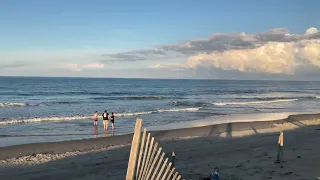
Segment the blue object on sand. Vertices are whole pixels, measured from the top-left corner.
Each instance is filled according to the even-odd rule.
[[[210,175],[211,180],[220,180],[220,176],[219,176],[218,172],[215,171],[215,172]]]

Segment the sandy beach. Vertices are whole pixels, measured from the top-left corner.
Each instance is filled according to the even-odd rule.
[[[261,122],[241,122],[171,130],[155,131],[151,133],[168,155],[174,150],[177,154],[175,167],[186,179],[193,179],[197,180],[210,174],[215,166],[219,166],[222,179],[246,179],[250,180],[261,179],[320,179],[320,113],[311,115],[292,115],[285,119]],[[27,144],[0,148],[0,180],[21,179],[102,179],[125,179],[126,172],[132,134],[83,140],[78,140],[59,142]],[[284,168],[280,168],[280,164],[275,164],[277,152],[277,143],[280,129],[284,130]]]

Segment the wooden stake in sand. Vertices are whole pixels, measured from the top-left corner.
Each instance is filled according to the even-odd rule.
[[[172,167],[174,167],[175,163],[175,161],[176,153],[174,152],[173,151],[171,157]]]
[[[280,163],[281,165],[281,169],[283,166],[283,160],[284,162],[283,153],[283,147],[284,143],[283,138],[283,132],[281,129],[280,134],[278,138],[278,148],[277,159],[276,163]]]
[[[145,142],[144,140],[146,136],[146,128],[144,128],[142,139],[140,147],[140,151],[138,161],[136,173],[136,179],[138,179],[138,175],[142,173],[140,173],[140,167],[141,161],[143,154],[142,156],[142,152],[144,148],[144,142]]]

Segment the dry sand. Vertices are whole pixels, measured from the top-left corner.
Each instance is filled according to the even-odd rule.
[[[320,115],[295,115],[283,120],[263,122],[237,123],[232,123],[185,129],[151,132],[168,155],[172,150],[177,153],[175,168],[182,174],[184,178],[196,180],[209,174],[215,166],[219,166],[222,179],[229,180],[243,179],[247,180],[268,179],[290,179],[313,180],[320,179]],[[106,138],[99,138],[90,140],[72,141],[53,143],[41,143],[0,148],[0,180],[15,179],[21,180],[28,179],[39,179],[43,180],[58,179],[93,179],[97,180],[102,179],[125,179],[127,164],[129,156],[131,135]],[[284,168],[280,168],[280,164],[274,164],[277,152],[277,142],[280,128],[284,130]],[[283,126],[278,122],[284,122]]]

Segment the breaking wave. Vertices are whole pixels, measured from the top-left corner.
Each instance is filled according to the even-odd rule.
[[[34,123],[48,121],[62,121],[81,120],[88,120],[92,118],[92,116],[90,115],[86,115],[84,116],[78,116],[58,117],[44,117],[25,119],[13,119],[2,121],[0,121],[0,125],[14,124],[25,123]],[[201,109],[199,108],[186,108],[182,109],[171,109],[159,110],[140,112],[135,112],[119,113],[115,113],[115,116],[121,117],[130,116],[134,116],[150,114],[154,113],[169,112],[178,112],[197,111]]]
[[[34,105],[37,106],[49,105],[56,104],[75,104],[86,103],[83,101],[75,101],[69,100],[71,101],[54,101],[42,102]]]
[[[157,100],[166,99],[169,97],[159,96],[105,96],[101,97],[94,97],[89,99],[96,100]]]
[[[297,99],[275,99],[277,100],[272,100],[258,101],[254,101],[238,102],[221,102],[211,103],[214,104],[215,106],[219,106],[234,105],[242,105],[259,104],[265,104],[276,103],[291,102],[299,100]]]
[[[204,106],[210,103],[203,102],[199,102],[183,101],[174,101],[172,102],[167,103],[172,106],[191,106],[193,107]]]
[[[319,97],[317,96],[292,96],[288,97],[257,97],[253,99],[255,100],[262,101],[281,100],[288,100],[292,99],[305,100],[315,99]],[[236,98],[239,99],[243,99],[241,98]],[[246,99],[245,97],[244,99]]]
[[[89,116],[72,116],[68,117],[41,117],[37,118],[23,119],[13,119],[0,122],[0,125],[11,124],[28,123],[33,123],[47,121],[66,121],[75,120],[88,119],[91,117]]]
[[[57,104],[75,104],[84,103],[81,101],[48,101],[48,102],[32,103],[28,103],[14,102],[10,102],[0,103],[0,108],[4,108],[17,107],[36,106],[47,106]]]
[[[143,115],[155,113],[168,112],[182,112],[193,111],[197,111],[201,109],[199,108],[183,108],[181,109],[173,109],[159,110],[149,111],[141,112],[125,113],[116,113],[115,116],[132,116]]]
[[[27,106],[30,104],[26,103],[21,103],[9,102],[7,103],[0,103],[0,108],[11,107],[20,107]]]

